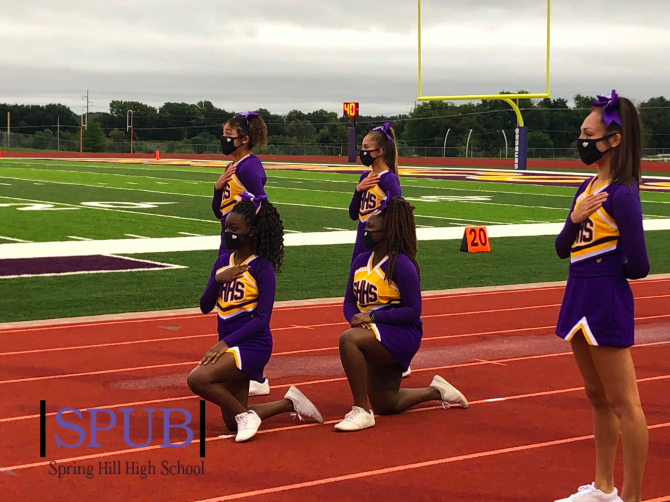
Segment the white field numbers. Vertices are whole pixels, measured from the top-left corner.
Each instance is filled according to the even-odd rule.
[[[163,205],[176,204],[176,202],[121,202],[106,201],[102,202],[84,202],[80,203],[80,207],[71,207],[71,205],[64,206],[57,203],[0,203],[0,208],[14,208],[20,211],[47,211],[70,210],[76,210],[86,208],[109,209],[121,209],[125,210],[142,209],[148,209],[157,208]]]

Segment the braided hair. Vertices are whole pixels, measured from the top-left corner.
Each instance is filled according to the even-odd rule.
[[[386,280],[390,283],[393,275],[398,254],[404,254],[412,261],[420,278],[420,268],[416,260],[417,248],[416,227],[413,212],[415,207],[401,197],[392,197],[388,203],[386,208],[383,212],[384,219],[383,230],[387,240],[389,260],[386,275]]]
[[[233,207],[232,212],[239,214],[247,221],[250,226],[256,230],[253,236],[253,243],[255,254],[268,260],[277,274],[279,274],[284,260],[284,232],[283,223],[277,210],[269,201],[264,200],[257,213],[254,204],[250,201],[243,201],[239,202]]]

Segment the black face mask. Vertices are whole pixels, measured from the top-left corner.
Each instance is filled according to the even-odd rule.
[[[227,249],[233,251],[239,249],[242,245],[246,236],[237,233],[225,231],[224,234],[224,242]]]
[[[223,136],[221,139],[221,143],[222,153],[225,155],[230,155],[236,151],[240,147],[236,147],[234,143],[237,137],[231,137]]]
[[[376,149],[372,150],[360,150],[359,152],[359,156],[362,164],[367,167],[371,167],[374,162],[377,158],[373,158],[371,154],[376,151],[378,150]]]
[[[589,166],[600,160],[609,150],[602,152],[597,148],[597,143],[613,136],[615,134],[610,134],[598,139],[578,139],[577,146],[580,157],[583,163]]]
[[[365,230],[362,237],[362,244],[366,249],[371,250],[375,248],[379,242],[373,240],[373,234],[382,232],[381,230],[377,231],[373,231]]]

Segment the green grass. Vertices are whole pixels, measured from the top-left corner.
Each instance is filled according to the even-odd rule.
[[[148,237],[179,237],[186,233],[217,236],[221,229],[210,208],[212,186],[221,168],[113,164],[105,163],[0,159],[0,244],[16,239],[38,242],[68,241],[75,237],[91,239],[124,239],[130,234]],[[129,273],[99,274],[0,280],[0,322],[134,311],[195,307],[217,252],[207,252],[143,254],[137,257],[182,265],[187,269]],[[437,227],[503,223],[563,222],[576,188],[522,184],[443,180],[403,177],[403,195],[416,205],[417,225]],[[492,254],[472,255],[458,252],[459,241],[420,242],[419,260],[422,267],[424,290],[561,280],[567,276],[567,264],[556,258],[551,237],[494,239]],[[286,228],[295,233],[357,228],[347,210],[358,175],[269,169],[267,193],[279,209]],[[278,281],[277,298],[281,300],[342,296],[348,272],[351,245],[286,248],[285,268]],[[667,247],[670,232],[647,232],[647,240],[653,273],[670,272],[670,258]],[[641,195],[646,218],[667,218],[670,211],[670,193],[643,191]],[[149,203],[149,207],[119,209],[91,207],[90,203]]]
[[[175,237],[184,232],[215,236],[219,231],[219,222],[213,217],[210,207],[212,185],[219,173],[218,169],[62,162],[29,160],[0,162],[0,204],[21,204],[25,206],[0,207],[4,223],[0,235],[10,238],[44,242],[66,240],[73,236],[94,239],[124,238],[129,234],[151,237]],[[416,207],[417,224],[425,226],[459,226],[467,224],[489,224],[563,221],[574,194],[574,187],[564,187],[426,179],[405,177],[403,181],[403,193]],[[348,174],[271,170],[267,187],[268,195],[279,208],[287,231],[308,232],[336,229],[354,229],[356,224],[349,219],[347,210],[358,175]],[[665,218],[670,210],[670,194],[644,191],[642,198],[646,218]],[[155,207],[111,210],[91,207],[85,204],[102,202],[156,203]],[[55,207],[34,211],[26,210],[26,204],[50,203]]]

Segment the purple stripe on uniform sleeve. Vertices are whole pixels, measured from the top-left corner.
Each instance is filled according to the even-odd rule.
[[[571,252],[571,248],[575,241],[581,225],[573,223],[571,219],[571,215],[574,209],[577,198],[586,188],[591,179],[584,182],[577,191],[569,210],[564,227],[556,239],[555,244],[556,252],[560,259],[566,259],[570,257]]]
[[[200,309],[203,314],[207,314],[213,310],[217,302],[221,285],[215,279],[216,272],[223,262],[222,262],[220,257],[215,263],[211,271],[208,282],[202,295],[200,301]]]
[[[221,203],[223,195],[223,189],[216,189],[215,187],[212,202],[212,209],[217,219],[222,219]]]
[[[396,284],[400,291],[402,306],[400,307],[387,310],[381,310],[374,313],[375,322],[382,324],[394,324],[398,325],[414,323],[420,319],[422,307],[420,280],[415,266],[407,256],[403,255],[399,255],[397,259],[392,279]]]
[[[260,195],[266,195],[264,188],[264,186],[267,180],[267,177],[261,162],[257,157],[251,156],[241,163],[238,167],[236,175],[247,191],[257,196]]]
[[[383,176],[380,182],[380,187],[386,194],[389,200],[393,197],[401,197],[402,193],[399,179],[397,175],[393,172],[389,172]]]
[[[343,312],[345,317],[348,322],[351,322],[351,320],[359,311],[353,288],[355,270],[360,267],[361,260],[359,259],[361,255],[360,255],[354,259],[351,265],[349,276],[346,288],[343,306]]]
[[[620,245],[627,261],[624,267],[625,276],[630,279],[639,279],[647,276],[650,269],[646,248],[644,235],[642,209],[638,193],[626,190],[619,196],[620,188],[614,196],[612,202],[612,214],[619,229],[620,237]]]
[[[351,220],[355,221],[359,219],[359,214],[361,203],[362,197],[362,193],[355,189],[353,197],[350,203],[349,209],[349,213]],[[368,174],[368,172],[364,172],[359,179],[359,183],[363,181]]]

